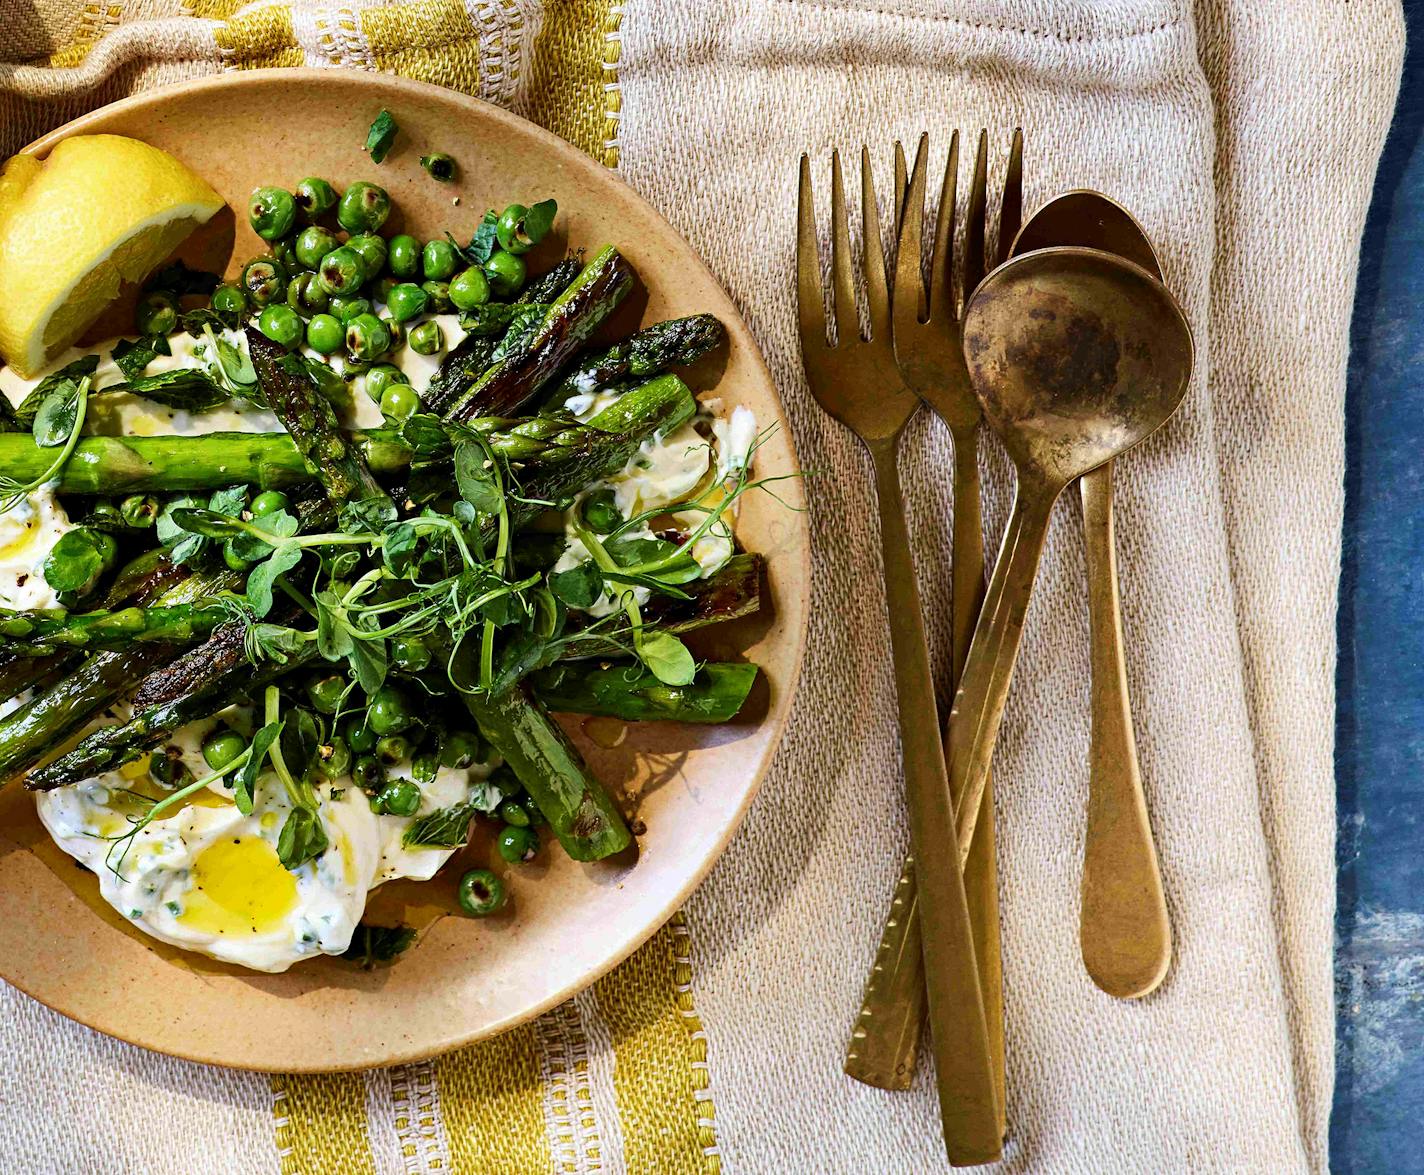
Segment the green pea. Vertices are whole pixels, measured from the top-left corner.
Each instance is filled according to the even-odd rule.
[[[242,272],[241,283],[248,300],[253,307],[262,308],[279,301],[286,295],[287,275],[275,258],[259,257],[247,263]]]
[[[527,265],[521,257],[506,251],[495,251],[484,264],[484,271],[495,294],[502,297],[513,295],[523,286],[527,276]]]
[[[422,255],[422,266],[425,279],[447,280],[455,274],[459,261],[459,255],[454,245],[446,239],[432,239],[425,244]]]
[[[231,728],[221,727],[209,733],[203,741],[201,749],[204,760],[213,771],[222,770],[246,750],[248,741],[239,733]]]
[[[383,225],[390,212],[390,200],[385,188],[365,181],[358,181],[347,188],[340,198],[337,207],[337,219],[341,226],[351,233],[374,232]]]
[[[408,340],[411,349],[418,354],[429,356],[443,351],[445,343],[443,330],[437,321],[427,320],[411,328]]]
[[[369,700],[366,721],[370,729],[378,736],[399,733],[411,727],[416,721],[404,692],[393,686],[383,685]]]
[[[377,278],[370,286],[369,291],[375,302],[388,304],[390,292],[399,284],[393,277],[388,275]]]
[[[317,272],[324,289],[331,295],[350,295],[355,293],[366,280],[364,260],[354,248],[344,245],[336,248],[323,257]]]
[[[108,520],[121,520],[121,513],[119,507],[112,502],[104,499],[96,500],[91,509],[91,516]]]
[[[359,755],[367,754],[374,751],[378,736],[372,731],[364,720],[357,716],[347,720],[343,728],[343,736],[353,752]]]
[[[313,316],[307,324],[306,333],[307,344],[321,355],[330,355],[341,349],[344,342],[344,329],[342,323],[330,313],[318,313]]]
[[[272,242],[270,249],[271,256],[280,264],[285,274],[289,276],[298,272],[304,267],[297,260],[292,239],[288,238]]]
[[[539,845],[538,834],[528,827],[524,826],[507,825],[497,836],[496,847],[499,854],[506,862],[515,863],[532,859],[537,852]]]
[[[365,265],[368,280],[379,275],[386,264],[388,248],[385,239],[374,233],[369,232],[354,235],[346,242],[347,246],[355,250],[362,258]]]
[[[389,350],[393,352],[401,349],[407,341],[407,333],[404,325],[388,317],[382,318],[390,336],[390,343]]]
[[[398,322],[406,322],[419,316],[425,312],[429,299],[427,293],[419,286],[412,283],[401,283],[393,286],[384,301],[392,317]]]
[[[286,509],[289,504],[289,500],[286,494],[278,490],[267,490],[258,494],[252,501],[249,508],[254,517],[261,517]]]
[[[211,297],[211,309],[230,326],[235,326],[246,314],[248,307],[247,296],[239,286],[225,283],[216,288]]]
[[[315,270],[327,254],[340,246],[341,242],[334,233],[324,227],[317,225],[310,225],[302,230],[296,237],[293,248],[297,260],[304,268]]]
[[[316,273],[309,272],[300,272],[289,282],[286,298],[286,304],[304,318],[326,311],[329,305],[329,296]]]
[[[412,816],[418,811],[421,800],[420,790],[416,784],[409,780],[403,779],[389,782],[381,791],[378,798],[383,811],[388,814],[405,817]]]
[[[254,190],[249,199],[248,208],[249,222],[257,235],[268,241],[274,241],[286,236],[293,228],[296,218],[296,204],[293,195],[284,189],[264,185]]]
[[[381,396],[379,403],[382,415],[392,422],[404,422],[420,411],[421,401],[418,393],[409,384],[398,383],[389,385]]]
[[[385,354],[391,347],[391,334],[386,322],[373,314],[367,313],[358,316],[346,323],[345,341],[348,354],[358,360],[370,362]]]
[[[498,805],[497,814],[506,824],[517,827],[529,827],[530,819],[528,812],[516,799],[505,799]]]
[[[431,313],[447,313],[453,308],[449,295],[449,283],[444,281],[431,279],[421,283],[421,288],[426,294],[429,300],[427,309]]]
[[[394,765],[410,759],[414,749],[411,740],[404,735],[397,734],[384,736],[378,740],[375,751],[378,758],[387,765]]]
[[[333,674],[311,678],[306,685],[306,693],[314,709],[323,714],[333,714],[337,713],[347,692],[348,682],[344,676]]]
[[[271,340],[289,349],[296,346],[301,340],[304,334],[304,325],[299,315],[290,306],[283,304],[273,304],[263,309],[258,319],[258,329]]]
[[[477,267],[472,267],[462,271],[449,282],[449,297],[454,307],[460,310],[471,310],[488,302],[491,296],[490,282],[483,270]]]
[[[485,754],[484,746],[479,735],[473,732],[457,731],[448,737],[441,751],[441,764],[452,769],[465,769],[476,763],[483,761]]]
[[[412,775],[414,779],[422,783],[431,783],[437,778],[439,767],[439,753],[434,750],[427,750],[419,753],[412,759]]]
[[[409,279],[418,275],[421,268],[421,245],[416,238],[408,234],[397,234],[390,239],[388,246],[387,264],[392,275],[400,279]]]
[[[306,222],[314,222],[333,208],[338,203],[338,194],[329,182],[319,177],[306,177],[296,187],[293,194],[294,202]]]
[[[176,746],[171,746],[150,755],[148,772],[151,779],[162,788],[173,790],[193,781],[193,774],[182,759],[180,751]]]
[[[135,309],[135,326],[140,335],[169,335],[176,329],[178,320],[178,305],[176,299],[169,293],[162,291],[154,291],[144,296],[138,303]]]
[[[336,779],[349,774],[354,758],[348,745],[343,739],[336,737],[328,745],[329,751],[318,752],[317,766],[322,775],[329,780]]]
[[[335,295],[330,299],[329,311],[343,323],[347,322],[360,315],[371,311],[371,305],[370,301],[362,297],[351,295]]]
[[[417,636],[404,635],[394,638],[390,643],[391,660],[395,667],[407,673],[418,673],[430,664],[432,657],[429,647],[423,639]]]
[[[616,505],[614,491],[610,488],[604,487],[587,495],[581,502],[580,511],[584,523],[596,534],[605,535],[612,533],[624,520]]]
[[[381,364],[370,369],[365,375],[364,385],[367,393],[378,404],[386,390],[394,384],[409,384],[408,377],[396,366],[389,364]]]
[[[504,885],[498,876],[486,869],[473,869],[463,874],[458,889],[458,902],[464,912],[472,917],[483,917],[495,913],[506,903],[506,893]]]
[[[132,528],[141,529],[154,525],[161,508],[157,499],[149,495],[132,495],[123,499],[119,504],[118,513],[125,524]]]
[[[419,163],[427,173],[438,182],[445,183],[451,182],[455,175],[457,165],[454,159],[447,154],[437,152],[422,156]]]
[[[511,204],[504,209],[496,223],[496,235],[501,248],[511,253],[521,254],[531,249],[534,243],[524,231],[524,219],[528,212],[528,207],[518,204]]]
[[[379,793],[385,783],[386,775],[385,765],[373,754],[363,754],[357,756],[353,764],[351,773],[354,782],[364,791],[373,796]]]
[[[229,568],[235,571],[242,571],[247,569],[252,561],[246,558],[234,545],[234,540],[229,539],[224,541],[222,550],[224,563]]]

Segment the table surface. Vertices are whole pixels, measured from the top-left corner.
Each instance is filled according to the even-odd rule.
[[[1424,75],[1412,55],[1406,64],[1399,105],[1383,157],[1367,226],[1352,331],[1347,400],[1347,456],[1343,562],[1340,594],[1337,729],[1338,864],[1337,957],[1337,1081],[1331,1131],[1331,1167],[1341,1175],[1424,1172],[1424,856],[1416,829],[1424,822],[1424,662],[1419,634],[1424,627],[1424,334],[1419,320],[1424,301]],[[1409,45],[1424,45],[1424,0],[1404,0]]]

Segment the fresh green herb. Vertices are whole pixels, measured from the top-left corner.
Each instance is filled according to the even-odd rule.
[[[488,260],[498,246],[498,228],[499,214],[493,210],[486,212],[476,230],[468,247],[463,251],[473,264],[482,265]]]
[[[167,356],[171,355],[171,350],[167,337],[162,335],[148,335],[135,340],[120,340],[111,353],[111,358],[127,380],[134,380],[141,376],[150,363],[159,355]]]
[[[416,932],[413,927],[402,925],[387,927],[368,924],[363,921],[356,926],[351,944],[341,957],[357,964],[368,971],[377,965],[389,963],[415,943]]]
[[[373,163],[380,164],[385,160],[395,140],[398,130],[397,124],[389,111],[382,109],[373,121],[369,129],[364,148],[368,153]]]
[[[461,803],[432,812],[408,825],[402,839],[403,846],[408,848],[427,847],[456,848],[463,846],[467,838],[471,821],[478,815],[493,812],[504,797],[499,789],[487,781],[476,786],[470,798]]]
[[[31,427],[40,405],[57,389],[66,384],[76,385],[86,376],[93,377],[99,363],[99,355],[87,355],[68,364],[42,379],[15,410],[16,422],[26,429]]]

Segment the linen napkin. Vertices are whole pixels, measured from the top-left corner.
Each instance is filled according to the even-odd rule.
[[[1118,469],[1119,551],[1138,742],[1176,931],[1177,961],[1159,993],[1128,1005],[1093,989],[1076,958],[1076,893],[1087,782],[1087,636],[1078,509],[1068,496],[1057,511],[997,759],[1012,1134],[1005,1171],[1324,1171],[1332,1044],[1333,793],[1331,767],[1335,595],[1342,499],[1344,356],[1360,230],[1398,79],[1404,34],[1395,0],[1105,0],[665,0],[621,6],[601,0],[232,7],[221,0],[93,6],[0,0],[0,58],[34,66],[0,73],[0,150],[131,89],[223,68],[313,63],[396,70],[506,102],[614,165],[688,236],[741,305],[777,377],[803,464],[813,469],[814,625],[793,723],[744,829],[680,918],[608,979],[534,1024],[434,1062],[360,1075],[269,1079],[171,1061],[88,1033],[8,990],[0,998],[0,1149],[39,1170],[370,1171],[927,1171],[944,1167],[929,1074],[907,1095],[870,1090],[840,1075],[841,1054],[905,839],[867,467],[851,438],[813,406],[800,374],[792,300],[795,164],[809,150],[825,195],[829,148],[871,144],[887,194],[890,142],[929,130],[937,169],[952,129],[990,128],[996,174],[1014,126],[1025,128],[1027,205],[1075,185],[1111,192],[1142,219],[1193,322],[1200,366],[1182,413]],[[941,671],[947,655],[948,437],[926,416],[903,455],[923,594]],[[985,446],[986,532],[992,550],[1012,486],[1003,456]]]

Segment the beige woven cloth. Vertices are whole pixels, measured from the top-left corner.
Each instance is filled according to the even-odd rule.
[[[1120,546],[1129,668],[1141,755],[1177,935],[1177,961],[1161,991],[1138,1005],[1113,1002],[1091,986],[1076,957],[1077,890],[1086,792],[1088,656],[1079,509],[1067,500],[1057,510],[997,758],[1012,1142],[1005,1170],[1061,1173],[1324,1170],[1332,1077],[1333,717],[1334,621],[1342,508],[1344,364],[1359,237],[1401,70],[1402,16],[1394,0],[1035,0],[662,0],[624,20],[622,168],[707,258],[745,310],[781,386],[804,465],[831,472],[814,482],[814,628],[795,722],[746,829],[689,907],[722,1149],[736,1171],[926,1171],[941,1165],[927,1075],[909,1097],[860,1088],[838,1073],[845,1038],[903,844],[894,726],[868,467],[850,436],[813,406],[799,369],[792,280],[796,156],[809,150],[825,196],[829,148],[872,144],[888,192],[891,140],[932,133],[939,166],[951,129],[989,127],[1000,169],[1013,126],[1025,128],[1028,205],[1069,187],[1092,186],[1121,198],[1143,221],[1190,316],[1202,359],[1184,410],[1159,437],[1119,465]],[[903,455],[927,608],[942,664],[947,650],[948,436],[939,425],[921,420]],[[986,461],[990,541],[1004,524],[1009,484],[1003,461]]]
[[[1011,128],[1026,128],[1028,204],[1069,186],[1094,186],[1120,197],[1146,224],[1193,322],[1202,363],[1181,416],[1119,469],[1120,557],[1138,738],[1177,936],[1177,962],[1160,992],[1137,1004],[1115,1003],[1092,988],[1076,957],[1076,895],[1087,781],[1087,635],[1078,508],[1065,499],[1054,524],[997,761],[1013,1140],[1003,1169],[1051,1173],[1323,1170],[1332,1075],[1333,731],[1334,614],[1342,499],[1344,358],[1360,231],[1398,80],[1404,38],[1397,0],[634,0],[622,17],[620,170],[672,218],[733,292],[762,342],[783,394],[804,465],[823,471],[813,485],[815,623],[795,716],[773,771],[740,836],[687,909],[694,998],[703,1023],[721,1164],[732,1172],[924,1172],[944,1166],[928,1074],[906,1095],[869,1090],[840,1075],[842,1051],[904,842],[895,732],[867,466],[850,438],[812,405],[799,371],[791,283],[796,157],[810,150],[824,191],[828,150],[872,144],[888,191],[890,141],[932,132],[938,168],[951,129],[989,126],[1000,167]],[[11,992],[0,1001],[9,1072],[0,1084],[0,1158],[29,1170],[275,1170],[266,1079],[167,1061],[78,1030]],[[947,648],[948,441],[940,426],[921,419],[904,455],[924,595],[941,668]],[[193,68],[182,45],[150,46],[128,34],[85,64],[86,85],[36,92],[37,78],[0,77],[0,85],[79,108]],[[985,468],[989,540],[1002,528],[1010,485],[1003,460],[990,452]],[[0,0],[0,36],[43,25],[45,6]],[[629,1170],[614,1147],[568,1170]],[[609,1046],[593,1042],[590,1066],[606,1066]],[[379,1170],[418,1169],[393,1153]]]

